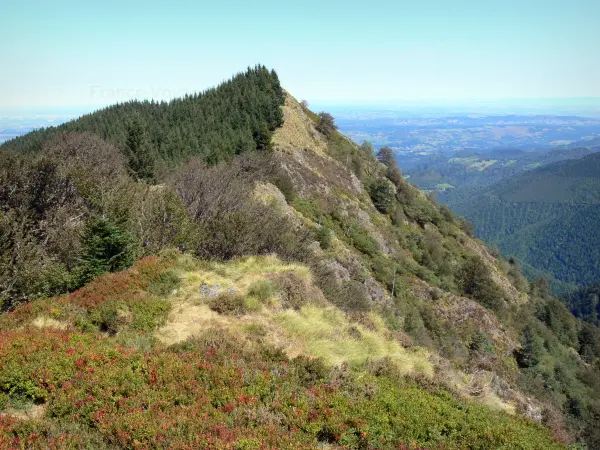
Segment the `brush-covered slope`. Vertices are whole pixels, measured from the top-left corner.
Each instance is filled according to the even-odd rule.
[[[483,238],[499,246],[505,255],[513,255],[524,263],[565,283],[573,285],[586,285],[596,282],[600,274],[600,236],[597,225],[597,218],[600,212],[600,154],[593,154],[580,159],[552,164],[503,181],[474,196],[452,206],[472,221],[479,235]]]
[[[123,273],[101,277],[72,295],[30,303],[2,316],[0,386],[0,448],[212,448],[216,449],[303,448],[414,448],[418,446],[453,448],[497,448],[502,446],[524,448],[560,448],[547,429],[521,418],[461,399],[460,395],[442,387],[429,387],[433,368],[422,350],[404,350],[380,322],[368,327],[350,322],[342,312],[326,302],[306,267],[285,264],[272,257],[243,259],[227,263],[206,263],[171,252],[158,258],[145,258]]]
[[[256,448],[307,447],[368,448],[409,446],[476,448],[549,446],[585,440],[592,447],[600,442],[596,422],[600,409],[596,376],[600,329],[581,324],[540,285],[528,285],[516,266],[494,258],[481,243],[470,236],[465,222],[408,184],[391,160],[377,161],[369,144],[358,146],[337,132],[329,115],[316,115],[279,88],[275,73],[259,67],[186,102],[228,105],[227,116],[253,118],[244,132],[254,143],[238,151],[228,127],[199,114],[190,122],[177,102],[161,106],[165,113],[141,117],[144,103],[111,108],[39,135],[37,147],[29,147],[31,136],[19,141],[29,152],[18,151],[17,141],[3,147],[0,168],[0,297],[9,313],[2,318],[3,361],[14,361],[0,366],[4,435],[13,446],[33,433],[40,448],[54,441],[59,448],[66,433],[78,434],[87,446]],[[189,149],[187,141],[179,144],[181,157],[155,151],[148,134],[172,129],[163,120],[172,115],[193,134],[209,129],[222,146],[216,159]],[[98,133],[94,123],[117,110],[125,114],[118,119],[129,124],[122,141]],[[153,257],[168,248],[178,248],[185,256]],[[247,96],[274,99],[268,102],[246,102]],[[121,271],[141,259],[133,268],[114,276],[101,274]],[[55,361],[45,361],[49,353],[62,356]],[[36,362],[23,367],[24,358]]]

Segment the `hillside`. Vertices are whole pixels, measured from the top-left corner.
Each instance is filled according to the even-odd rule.
[[[479,236],[486,240],[499,246],[505,255],[513,256],[532,268],[547,274],[568,285],[586,285],[598,281],[600,265],[600,236],[597,229],[597,218],[600,211],[600,154],[595,153],[582,158],[548,165],[502,181],[476,194],[450,199],[450,206],[473,222]]]
[[[566,300],[570,310],[577,316],[596,325],[600,325],[599,315],[600,313],[600,282],[598,282],[594,285],[582,288],[568,296]]]
[[[205,263],[172,253],[156,258],[145,258],[125,272],[99,279],[70,296],[31,304],[29,308],[20,308],[2,318],[2,358],[0,407],[10,405],[0,417],[0,447],[5,448],[133,448],[149,446],[163,448],[314,448],[318,446],[337,448],[407,448],[411,442],[434,447],[444,442],[449,448],[485,448],[503,446],[561,448],[544,428],[517,417],[463,399],[445,388],[427,389],[433,376],[429,355],[421,349],[405,349],[387,333],[381,322],[374,327],[351,323],[340,310],[325,304],[305,267],[285,265],[273,257],[240,260],[232,263]],[[290,279],[307,285],[291,297],[285,286]],[[114,285],[129,286],[114,295]]]
[[[204,94],[186,99],[189,109],[201,111],[204,103],[228,105],[228,116],[249,118],[240,135],[248,145],[238,147],[229,127],[178,117],[173,128],[185,123],[190,137],[210,129],[219,151],[192,151],[185,145],[176,154],[164,153],[148,136],[170,132],[163,117],[177,116],[179,101],[160,106],[161,114],[143,116],[144,103],[116,106],[60,126],[0,146],[0,298],[6,311],[0,318],[0,446],[19,448],[76,447],[253,448],[561,448],[573,442],[600,443],[596,422],[600,409],[597,378],[600,329],[578,320],[540,284],[528,284],[515,265],[495,258],[470,233],[466,222],[407,184],[392,160],[377,161],[368,142],[359,147],[338,132],[330,115],[313,113],[280,88],[275,73],[259,66]],[[126,134],[97,134],[100,117],[107,123],[125,122]],[[273,101],[245,101],[246,97]]]

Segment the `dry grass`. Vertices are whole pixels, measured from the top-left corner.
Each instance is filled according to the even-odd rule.
[[[313,284],[310,271],[305,266],[285,264],[274,256],[249,257],[226,263],[217,262],[199,263],[184,261],[181,265],[186,268],[180,275],[182,282],[181,287],[173,297],[174,307],[169,322],[156,333],[157,338],[166,344],[176,343],[198,334],[207,328],[216,327],[246,335],[250,339],[256,339],[256,329],[260,329],[266,341],[284,349],[291,357],[301,354],[323,358],[328,364],[339,365],[346,362],[356,369],[361,368],[369,360],[387,357],[395,361],[403,372],[416,372],[432,375],[433,369],[424,350],[406,350],[396,341],[386,336],[384,322],[375,314],[371,314],[370,322],[375,325],[374,329],[367,329],[361,325],[351,323],[342,311],[332,306],[326,306],[309,303],[298,311],[283,308],[280,294],[276,292],[268,302],[248,296],[249,289],[261,280],[269,280],[281,273],[292,271],[298,277],[306,282],[310,292],[317,289]],[[248,306],[246,313],[238,317],[219,314],[209,308],[208,303],[210,299],[202,296],[200,288],[203,284],[214,289],[231,290],[247,296]],[[266,302],[270,307],[262,307]]]
[[[515,405],[504,400],[495,392],[492,386],[493,382],[494,374],[486,371],[480,371],[468,374],[459,371],[449,370],[444,375],[446,384],[466,399],[474,400],[489,407],[489,408],[503,411],[510,414],[515,414],[517,409]]]
[[[290,95],[286,93],[285,104],[283,108],[284,118],[284,122],[283,126],[277,129],[273,137],[272,142],[275,148],[281,151],[288,152],[304,149],[309,149],[322,156],[326,156],[326,144],[320,137],[319,133],[315,130],[314,125],[304,112],[300,104]]]
[[[188,256],[183,256],[179,265],[182,269],[180,270],[181,286],[175,295],[169,299],[175,304],[167,324],[158,330],[156,337],[162,342],[169,345],[186,339],[200,333],[206,328],[213,326],[234,330],[240,330],[246,325],[262,316],[269,317],[269,312],[262,308],[262,303],[249,296],[246,299],[248,314],[241,317],[229,317],[221,315],[211,310],[208,305],[210,298],[201,294],[201,286],[205,286],[215,294],[228,291],[246,295],[251,287],[261,280],[268,280],[279,274],[291,271],[311,285],[313,279],[308,268],[300,265],[284,264],[275,256],[267,256],[242,258],[231,262],[199,262]],[[281,307],[274,302],[273,309]]]
[[[68,326],[68,324],[45,316],[38,316],[32,323],[32,325],[38,328],[48,328],[61,330],[65,330]]]
[[[10,408],[4,411],[0,411],[0,418],[5,417],[10,417],[21,420],[25,421],[30,420],[34,420],[39,419],[44,416],[48,405],[43,404],[39,405],[35,404],[30,404],[23,408],[19,409]]]
[[[182,282],[178,292],[170,298],[174,305],[169,322],[156,332],[156,337],[165,344],[170,345],[200,334],[208,329],[219,328],[238,335],[250,343],[259,341],[270,344],[282,349],[291,357],[302,355],[321,358],[328,364],[336,366],[346,363],[354,370],[363,371],[369,362],[387,357],[396,364],[402,374],[423,374],[428,377],[434,377],[434,368],[440,358],[419,347],[407,349],[391,337],[382,318],[372,311],[368,316],[369,328],[352,321],[338,308],[317,302],[310,302],[298,310],[284,309],[280,293],[275,288],[271,298],[259,299],[248,294],[262,282],[269,282],[279,274],[291,271],[306,281],[310,288],[314,288],[309,269],[301,265],[285,264],[274,256],[249,257],[229,262],[200,262],[188,256],[182,256],[178,265]],[[467,374],[450,368],[445,364],[441,364],[444,369],[436,374],[436,378],[463,396],[496,409],[511,413],[515,413],[515,406],[497,395],[492,386],[492,374],[486,372]],[[220,314],[210,309],[209,302],[213,297],[202,296],[199,288],[204,284],[208,286],[219,286],[222,291],[230,289],[245,296],[248,303],[246,313],[237,316]]]
[[[432,376],[433,368],[428,359],[428,354],[422,349],[411,351],[406,350],[396,341],[388,338],[379,330],[369,330],[359,324],[351,323],[341,311],[333,307],[324,308],[313,306],[306,306],[299,311],[287,310],[277,314],[275,318],[290,339],[293,347],[286,349],[290,353],[304,353],[315,357],[319,357],[329,364],[334,365],[340,365],[345,362],[355,368],[361,368],[368,360],[375,360],[387,357],[394,361],[403,373],[417,372]]]

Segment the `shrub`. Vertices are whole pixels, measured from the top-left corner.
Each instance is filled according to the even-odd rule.
[[[337,129],[337,125],[335,124],[334,119],[332,115],[326,112],[320,112],[318,115],[318,122],[316,126],[316,129],[323,134],[328,138],[331,138],[333,134]]]
[[[396,189],[390,181],[384,178],[379,178],[369,185],[369,192],[374,205],[381,213],[388,213],[391,209],[395,201]]]
[[[291,178],[287,173],[281,173],[275,178],[273,182],[277,188],[281,191],[285,198],[288,204],[292,204],[292,203],[296,197],[295,187]]]
[[[307,229],[298,226],[274,206],[253,197],[255,171],[260,171],[267,161],[254,159],[247,157],[240,157],[229,164],[222,164],[212,167],[206,167],[197,161],[192,161],[180,168],[171,183],[188,209],[189,214],[198,228],[198,241],[194,249],[197,255],[209,259],[229,259],[240,256],[276,253],[285,258],[301,259],[307,250],[310,234]]]
[[[243,295],[231,293],[232,292],[224,292],[214,298],[210,299],[209,304],[210,309],[220,314],[229,315],[244,315],[247,311],[246,304]]]
[[[106,332],[110,334],[115,334],[123,328],[131,324],[132,322],[132,314],[123,302],[113,301],[104,303],[95,309],[90,316],[90,321],[99,328],[101,332]]]
[[[374,275],[377,280],[386,286],[390,290],[393,288],[398,271],[395,263],[382,255],[377,255],[373,258],[372,265],[372,270]]]
[[[402,173],[400,169],[396,167],[389,167],[387,170],[385,175],[388,180],[390,180],[394,186],[399,186],[404,180]]]
[[[494,310],[499,311],[503,310],[505,306],[504,298],[500,289],[492,279],[490,275],[489,270],[480,256],[470,256],[465,262],[457,274],[457,278],[465,294],[472,297],[483,305]]]
[[[374,256],[379,253],[380,247],[377,241],[369,235],[368,235],[366,231],[356,225],[350,225],[348,232],[348,236],[352,245],[360,252],[370,256]]]
[[[163,273],[162,273],[155,279],[151,281],[148,287],[148,292],[154,295],[162,297],[167,296],[173,292],[181,283],[179,276],[172,270],[169,270]]]
[[[288,271],[278,275],[275,281],[282,293],[282,299],[285,307],[298,310],[310,300],[309,296],[310,290],[305,280],[292,271]]]
[[[322,226],[317,229],[316,233],[316,238],[320,245],[323,250],[326,250],[330,248],[332,241],[331,230],[324,226]]]
[[[352,280],[343,281],[339,298],[344,300],[341,304],[337,305],[344,310],[350,312],[366,312],[370,310],[372,305],[371,299],[364,285],[358,281]]]
[[[314,200],[310,198],[295,197],[291,205],[299,212],[306,217],[316,222],[323,214],[321,210]]]

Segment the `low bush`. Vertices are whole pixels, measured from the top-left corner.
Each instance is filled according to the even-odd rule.
[[[479,256],[469,256],[462,266],[457,276],[459,282],[461,287],[466,294],[472,297],[483,305],[496,311],[501,312],[505,309],[506,303],[500,289],[491,277],[489,270],[483,261]]]
[[[180,277],[172,270],[168,270],[161,274],[155,279],[151,281],[148,287],[148,292],[153,295],[161,297],[167,296],[171,294],[181,283]]]
[[[313,307],[281,312],[281,320],[305,334],[302,340],[341,365],[335,370],[328,361],[303,356],[290,360],[282,350],[260,343],[266,330],[255,326],[245,329],[256,338],[250,344],[242,337],[213,328],[194,338],[169,347],[157,346],[146,332],[156,326],[154,319],[167,313],[160,302],[167,302],[146,292],[156,282],[169,285],[170,259],[146,258],[122,273],[105,275],[70,296],[22,306],[4,317],[0,340],[0,406],[44,404],[45,414],[35,420],[26,420],[7,414],[0,415],[0,448],[253,448],[257,442],[266,448],[312,449],[326,442],[337,448],[525,448],[560,448],[547,429],[517,417],[491,410],[486,406],[465,402],[429,381],[416,382],[401,376],[411,356],[393,340],[383,339],[371,330],[351,323],[342,312]],[[67,319],[75,312],[117,333],[99,333],[96,326],[84,331],[32,328],[27,322],[40,314]],[[281,288],[289,305],[302,305],[312,297],[309,280],[293,272],[283,272],[273,283]],[[225,314],[241,314],[245,307],[244,296],[226,292],[211,300],[211,307]],[[255,299],[268,297],[272,291],[268,284],[255,282],[249,289]],[[571,396],[569,407],[576,413],[581,397]],[[573,382],[571,374],[557,371],[556,377]],[[416,312],[423,328],[430,320]],[[356,373],[351,367],[367,369]],[[410,329],[408,316],[404,326]],[[349,345],[354,356],[348,357]]]
[[[209,300],[208,304],[210,309],[220,314],[231,315],[242,315],[246,313],[247,309],[244,297],[243,295],[229,292],[224,292]]]
[[[324,226],[322,226],[317,229],[315,233],[316,239],[319,243],[322,249],[326,250],[330,248],[332,241],[331,230]]]
[[[305,280],[293,271],[288,271],[278,275],[275,281],[281,293],[284,306],[293,309],[298,310],[310,301],[310,288]]]

